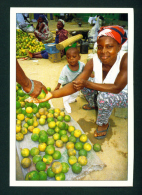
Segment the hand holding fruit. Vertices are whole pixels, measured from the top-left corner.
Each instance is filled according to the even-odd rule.
[[[79,79],[74,81],[73,80],[73,85],[74,89],[78,91],[85,87],[85,82],[87,81],[83,79]]]
[[[46,93],[46,95],[43,99],[39,99],[31,97],[30,97],[24,101],[30,102],[37,103],[39,103],[47,101],[53,97],[51,96],[53,96],[51,92],[47,92],[49,93]]]

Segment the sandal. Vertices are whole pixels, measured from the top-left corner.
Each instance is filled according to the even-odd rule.
[[[106,137],[109,127],[109,123],[108,126],[106,130],[98,131],[98,129],[96,129],[97,134],[98,133],[101,133],[106,132],[106,134],[102,136],[96,136],[98,137],[93,136],[97,139],[102,139]]]
[[[31,52],[27,51],[27,54],[30,59],[34,58],[33,57],[33,54]]]
[[[85,110],[98,110],[98,107],[92,107],[88,104],[85,104],[81,107]],[[86,106],[90,108],[91,109],[87,109],[83,107]]]

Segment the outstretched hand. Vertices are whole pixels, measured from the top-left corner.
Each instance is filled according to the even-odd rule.
[[[74,89],[78,91],[84,88],[85,86],[85,81],[87,81],[83,79],[79,79],[77,80],[76,80],[72,82],[73,84]]]
[[[33,98],[34,97],[29,97],[29,98],[24,101],[26,101],[31,103],[31,102],[35,103],[39,103],[47,101],[52,98],[52,93],[50,92],[48,92],[45,97],[46,98],[41,99]]]

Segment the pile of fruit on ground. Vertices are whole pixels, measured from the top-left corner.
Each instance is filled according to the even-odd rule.
[[[34,36],[22,31],[23,30],[17,29],[16,30],[16,58],[27,57],[27,53],[26,50],[30,51],[32,53],[39,52],[46,49],[45,48],[45,47],[43,43],[38,41],[35,36]]]
[[[34,147],[30,149],[26,148],[21,148],[21,154],[22,158],[21,163],[22,168],[27,169],[33,164],[35,165],[35,170],[30,171],[25,175],[25,180],[47,180],[49,176],[49,178],[53,178],[56,180],[65,180],[65,175],[71,167],[72,173],[79,174],[82,170],[82,166],[87,165],[87,153],[93,149],[97,152],[101,151],[101,146],[97,143],[92,146],[88,141],[87,135],[82,133],[81,129],[75,129],[75,127],[67,124],[71,119],[70,115],[66,115],[64,111],[62,111],[58,108],[53,109],[48,101],[42,103],[36,104],[23,101],[29,97],[22,91],[21,87],[18,83],[16,86],[16,140],[21,141],[25,139],[26,134],[31,134],[31,142],[35,142],[38,143],[38,147]],[[59,162],[62,156],[60,149],[65,147],[67,151],[68,157],[68,162]],[[43,130],[37,126],[43,126],[48,124],[48,130]],[[44,98],[45,94],[43,90],[37,98]],[[50,87],[46,88],[50,91]],[[44,152],[44,156],[40,154]]]

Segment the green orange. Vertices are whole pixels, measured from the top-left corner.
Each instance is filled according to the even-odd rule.
[[[55,175],[55,179],[59,181],[64,180],[65,180],[65,174],[61,172],[62,173],[59,173]]]
[[[61,158],[61,152],[57,150],[55,150],[55,151],[52,156],[53,156],[53,159],[57,160]]]
[[[72,169],[73,173],[79,174],[82,170],[82,166],[78,163],[74,163],[76,164],[73,164]]]
[[[51,155],[45,154],[43,157],[43,162],[47,164],[51,164],[53,160],[53,157]]]
[[[40,171],[39,174],[39,180],[47,180],[47,175],[45,171]]]
[[[40,161],[36,163],[36,170],[39,171],[45,171],[46,167],[46,164],[44,162]]]
[[[63,173],[67,173],[69,170],[69,164],[65,162],[60,163],[62,164],[62,171]]]
[[[47,170],[47,176],[51,177],[51,178],[55,176],[55,173],[53,172],[51,167],[50,166]]]

